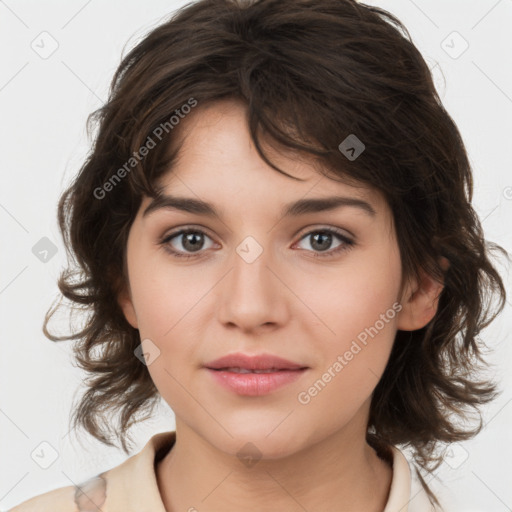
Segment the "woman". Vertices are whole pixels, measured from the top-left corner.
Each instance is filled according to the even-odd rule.
[[[76,360],[91,376],[88,389],[74,414],[75,423],[109,446],[118,438],[127,453],[128,428],[163,398],[176,414],[176,430],[153,436],[141,452],[83,484],[50,491],[11,509],[17,512],[29,510],[176,511],[250,510],[425,511],[441,505],[418,471],[412,471],[398,446],[412,446],[417,467],[431,472],[443,458],[434,451],[438,444],[468,439],[477,432],[456,421],[496,396],[496,385],[475,378],[481,346],[476,334],[504,307],[503,282],[488,258],[489,248],[471,204],[471,170],[459,132],[437,96],[428,67],[400,22],[386,11],[347,0],[267,0],[253,1],[203,0],[187,6],[148,35],[123,60],[114,77],[108,103],[96,113],[99,129],[93,150],[59,205],[59,219],[65,242],[76,257],[79,273],[64,272],[59,282],[64,297],[91,308],[85,329],[61,338],[44,331],[53,340],[76,339]],[[484,295],[494,291],[501,301],[496,311],[483,310]],[[111,412],[120,412],[119,426],[109,425]]]

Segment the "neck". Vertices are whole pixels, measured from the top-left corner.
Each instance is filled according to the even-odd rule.
[[[302,512],[306,510],[347,512],[357,510],[364,510],[368,512],[382,512],[387,503],[392,476],[392,470],[389,464],[378,457],[374,449],[367,444],[364,436],[355,439],[344,432],[338,432],[290,455],[276,459],[261,459],[253,464],[243,464],[237,456],[228,454],[218,449],[177,419],[176,428],[176,443],[167,455],[161,460],[156,469],[158,484],[166,512],[191,511],[211,512],[221,510],[225,512],[238,512],[260,510],[282,510]]]

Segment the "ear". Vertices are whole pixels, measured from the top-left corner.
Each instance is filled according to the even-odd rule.
[[[118,296],[118,302],[122,310],[127,321],[133,328],[138,329],[138,323],[135,310],[131,296],[130,292],[125,288]]]
[[[404,292],[401,303],[402,308],[397,316],[397,329],[407,331],[412,331],[422,328],[429,322],[430,322],[437,312],[439,297],[444,287],[444,283],[436,281],[433,277],[422,271],[419,283],[416,279],[410,281]],[[449,266],[449,261],[442,256],[440,260],[440,265],[445,272]]]

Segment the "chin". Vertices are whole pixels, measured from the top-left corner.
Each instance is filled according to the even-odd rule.
[[[240,428],[236,429],[227,428],[233,437],[223,435],[222,439],[218,439],[217,448],[232,456],[236,456],[242,460],[245,456],[251,460],[272,460],[281,459],[292,455],[303,448],[302,442],[296,438],[295,433],[284,430],[280,431],[279,428],[275,429],[276,423],[273,423],[273,427],[267,429],[257,425],[253,425],[245,429]]]

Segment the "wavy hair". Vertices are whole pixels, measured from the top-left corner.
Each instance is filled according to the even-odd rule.
[[[383,9],[348,0],[200,0],[182,7],[152,30],[124,56],[112,80],[107,102],[89,117],[88,126],[97,128],[91,149],[83,165],[58,202],[58,220],[68,255],[68,265],[57,282],[62,296],[47,312],[42,330],[53,341],[72,340],[77,363],[88,374],[86,390],[73,413],[73,428],[80,426],[103,443],[114,447],[117,438],[127,454],[127,431],[145,412],[148,419],[160,397],[147,369],[133,353],[141,343],[139,332],[128,324],[116,299],[127,282],[126,261],[127,235],[144,196],[157,197],[159,179],[168,172],[178,152],[173,118],[192,109],[223,99],[238,99],[247,105],[247,122],[257,151],[270,167],[287,175],[267,158],[259,142],[261,134],[281,148],[320,162],[333,178],[363,184],[382,191],[392,211],[405,279],[424,271],[444,283],[435,317],[423,328],[412,332],[398,331],[387,367],[372,395],[367,440],[375,448],[398,444],[410,447],[419,468],[430,472],[442,462],[436,446],[468,439],[480,432],[482,421],[472,429],[459,423],[498,395],[498,385],[481,374],[489,366],[483,356],[484,344],[478,335],[505,306],[505,288],[489,257],[492,250],[507,255],[502,246],[486,241],[478,218],[471,204],[473,189],[472,173],[461,135],[438,96],[428,67],[401,21]],[[82,328],[65,336],[50,335],[47,324],[65,297],[88,317]],[[337,147],[350,134],[356,134],[367,147],[357,159],[349,162]],[[438,501],[415,468],[432,502]],[[440,257],[451,263],[447,271],[440,267]]]

